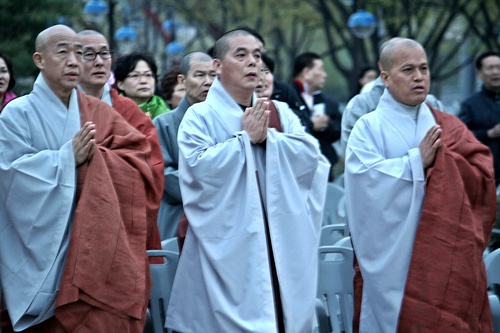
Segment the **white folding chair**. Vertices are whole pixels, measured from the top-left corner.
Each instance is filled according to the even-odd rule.
[[[321,246],[319,249],[319,264],[318,287],[317,298],[325,304],[326,313],[330,320],[330,325],[334,332],[339,332],[352,333],[352,324],[354,307],[353,302],[353,279],[354,275],[353,262],[353,248],[334,245],[330,246]],[[324,330],[325,328],[321,326],[320,331]]]
[[[351,237],[350,236],[346,236],[336,242],[334,245],[342,247],[344,247],[352,249]]]
[[[173,252],[179,254],[179,250],[177,237],[173,237],[162,241],[161,244],[163,250],[165,250]]]
[[[319,246],[322,246],[335,245],[335,243],[346,236],[345,232],[346,226],[345,224],[329,224],[331,225],[326,225],[321,228],[320,237],[320,241]]]
[[[163,257],[165,263],[161,264],[150,264],[150,268],[152,279],[152,286],[150,294],[150,305],[148,309],[148,316],[145,328],[143,333],[164,333],[169,331],[165,327],[165,322],[168,304],[177,266],[178,264],[179,254],[170,251],[160,250],[148,250],[147,253],[149,257]]]

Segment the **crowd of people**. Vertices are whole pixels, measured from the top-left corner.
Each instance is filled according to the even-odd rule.
[[[312,332],[314,327],[318,264],[318,248],[328,183],[336,178],[334,167],[345,155],[344,183],[347,217],[354,254],[354,327],[356,332],[419,332],[431,328],[439,332],[490,332],[492,326],[483,258],[486,249],[499,247],[491,235],[497,212],[497,187],[500,183],[500,53],[491,51],[478,55],[475,68],[484,87],[463,102],[458,118],[443,111],[440,101],[430,94],[430,72],[425,49],[415,40],[398,36],[381,44],[377,66],[367,66],[359,70],[359,88],[341,114],[338,102],[322,90],[328,77],[321,56],[313,52],[300,53],[295,59],[292,78],[288,83],[274,79],[275,61],[265,51],[265,41],[259,33],[243,26],[222,34],[209,52],[196,51],[185,54],[179,64],[159,78],[158,68],[152,55],[137,51],[114,58],[106,37],[93,29],[77,32],[65,25],[55,25],[38,33],[33,60],[40,72],[29,94],[16,97],[13,64],[8,56],[0,52],[0,307],[0,329],[4,332],[143,332],[151,287],[149,265],[162,263],[162,259],[147,257],[147,250],[161,249],[162,240],[178,238],[180,256],[166,317],[166,327],[176,332]],[[333,144],[340,140],[340,154]]]

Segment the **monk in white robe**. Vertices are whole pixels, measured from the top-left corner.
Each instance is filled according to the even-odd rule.
[[[419,44],[409,39],[395,39],[382,52],[381,61],[383,68],[382,77],[387,87],[375,111],[365,115],[356,122],[348,141],[345,167],[346,202],[351,234],[357,262],[355,284],[355,331],[372,333],[383,332],[471,332],[482,326],[487,332],[489,308],[487,304],[485,275],[481,257],[492,225],[495,201],[489,153],[455,117],[430,109],[424,102],[429,88],[430,78],[425,52]],[[469,296],[467,302],[459,302],[461,296],[453,293],[458,287]],[[470,212],[463,208],[477,202]],[[471,258],[468,266],[464,261],[465,256]],[[460,243],[467,244],[467,251]],[[476,273],[466,274],[470,269]]]
[[[269,127],[265,142],[253,144],[248,131],[242,129],[243,108],[234,100],[234,86],[227,87],[229,81],[244,91],[255,111],[263,102],[253,94],[261,68],[259,43],[251,34],[237,30],[229,37],[229,48],[223,60],[214,60],[220,77],[213,83],[205,101],[191,106],[184,117],[179,129],[179,176],[185,212],[190,223],[176,275],[167,313],[167,327],[182,332],[278,332],[276,299],[273,295],[272,272],[277,273],[285,329],[287,333],[312,332],[317,281],[317,250],[329,165],[320,152],[318,142],[305,132],[298,119],[285,103],[277,103],[283,134]],[[246,76],[228,66],[244,58]],[[266,222],[270,236],[270,244],[266,239]],[[270,255],[274,256],[274,267],[270,267]]]

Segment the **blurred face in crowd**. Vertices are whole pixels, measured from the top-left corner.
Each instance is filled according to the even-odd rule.
[[[390,56],[390,61],[386,62],[388,68],[384,68],[381,74],[383,80],[386,86],[389,90],[394,99],[403,104],[411,106],[415,106],[425,101],[430,88],[430,74],[428,66],[427,59],[424,49],[419,45],[414,45],[402,43],[398,43],[393,49]]]
[[[210,87],[216,78],[216,73],[212,61],[201,61],[194,59],[191,62],[187,75],[179,75],[180,81],[184,85],[188,101],[190,105],[200,102],[205,100]]]
[[[8,88],[10,80],[10,74],[8,70],[7,66],[3,58],[0,58],[0,96],[4,96]],[[0,106],[1,108],[1,104],[0,102]]]
[[[264,63],[263,68],[261,74],[261,80],[258,85],[256,89],[256,93],[259,98],[270,98],[272,94],[274,81],[274,77],[273,74],[265,64]]]
[[[378,76],[378,72],[374,70],[370,69],[371,70],[367,70],[359,80],[360,85],[363,86],[368,83],[373,81],[376,80],[377,76]]]
[[[72,90],[78,85],[81,75],[83,67],[83,54],[82,45],[76,33],[68,27],[59,25],[48,28],[41,32],[37,38],[37,52],[34,53],[33,58],[36,65],[41,71],[46,82],[51,89],[63,102],[67,103]]]
[[[309,94],[315,91],[320,90],[324,87],[327,76],[327,74],[324,69],[324,65],[322,59],[314,59],[312,67],[306,68],[304,70],[304,79],[308,86]]]
[[[177,107],[184,96],[186,92],[186,90],[183,84],[181,83],[177,83],[174,88],[170,99],[166,100],[167,102],[171,107],[173,109],[177,108]]]
[[[99,34],[94,34],[92,35],[86,35],[80,36],[83,48],[83,55],[84,59],[83,64],[83,71],[80,83],[86,93],[88,93],[98,98],[101,98],[104,85],[106,84],[110,76],[112,59],[111,58],[111,51],[109,50],[109,46],[105,37]],[[100,92],[100,94],[93,94],[96,90]]]
[[[478,73],[478,77],[480,78],[484,85],[486,89],[496,92],[500,92],[500,57],[493,55],[484,58],[481,63],[482,64],[481,68]]]
[[[126,96],[132,99],[138,104],[146,103],[150,100],[153,95],[155,91],[155,77],[153,72],[145,60],[139,60],[134,68],[127,76],[124,81],[118,81],[117,84],[119,89],[124,91]]]

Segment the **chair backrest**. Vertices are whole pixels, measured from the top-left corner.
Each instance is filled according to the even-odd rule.
[[[352,248],[334,245],[330,246],[323,246],[319,247],[319,264],[318,287],[317,297],[322,300],[327,306],[327,315],[330,317],[331,325],[333,332],[341,332],[352,333],[352,324],[354,307],[353,302],[353,279],[354,275],[353,262],[353,252]]]
[[[150,264],[150,268],[152,279],[152,286],[150,296],[150,315],[152,320],[154,333],[163,333],[168,331],[165,327],[165,322],[168,304],[177,266],[178,264],[179,254],[174,252],[163,250],[148,250],[147,252],[149,257],[164,257],[164,264]]]
[[[492,318],[493,330],[494,333],[500,333],[500,300],[498,295],[490,294],[488,296]]]
[[[320,237],[320,241],[319,246],[326,246],[335,245],[338,241],[346,236],[345,231],[346,227],[345,224],[329,224],[331,225],[326,225],[321,228]]]
[[[162,241],[161,244],[163,250],[165,250],[173,252],[179,254],[178,240],[177,237],[173,237]]]
[[[334,245],[342,247],[344,247],[352,249],[351,237],[350,236],[346,236],[336,242]]]
[[[488,284],[489,287],[493,284],[500,284],[500,248],[499,248],[488,254],[484,259],[484,261],[486,269]]]
[[[344,195],[344,188],[339,185],[335,183],[329,182],[327,185],[327,189],[324,208],[323,213],[323,221],[322,225],[336,224],[345,222],[345,215],[339,207],[339,203]],[[340,215],[343,214],[343,216]]]

